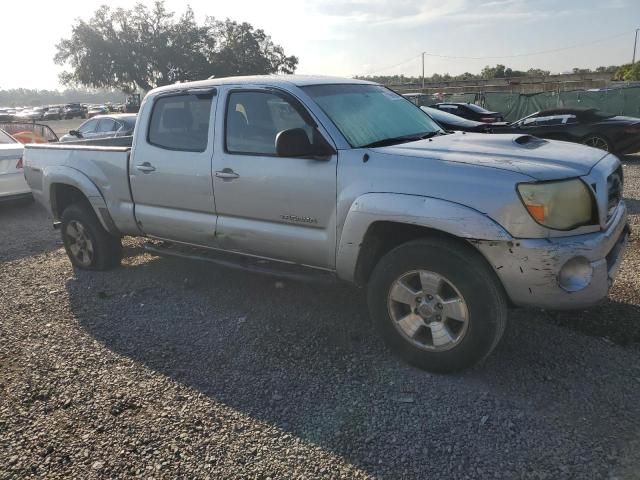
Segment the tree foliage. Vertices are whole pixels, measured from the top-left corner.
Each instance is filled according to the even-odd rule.
[[[436,83],[452,81],[504,79],[523,77],[529,76],[542,77],[551,75],[550,71],[537,68],[530,68],[526,71],[516,70],[501,64],[493,66],[486,65],[479,74],[474,74],[467,72],[459,75],[441,74],[437,73],[425,78],[425,82]],[[599,66],[593,70],[588,68],[573,68],[572,72],[577,74],[592,73],[615,73],[614,80],[640,80],[640,63],[636,63],[634,73],[630,73],[632,69],[632,65],[614,66]],[[385,84],[393,85],[412,84],[418,84],[422,81],[421,77],[415,76],[396,75],[378,76],[361,76],[356,78],[366,79]]]
[[[121,103],[125,101],[126,97],[121,91],[107,90],[67,89],[62,91],[41,89],[43,90],[18,88],[20,89],[14,89],[0,90],[0,105],[5,107],[50,105],[76,102],[83,103],[97,103],[101,104],[106,102]]]
[[[57,50],[54,60],[57,64],[71,67],[60,75],[62,83],[69,85],[81,85],[94,88],[117,88],[129,93],[138,89],[149,90],[157,86],[218,76],[283,73],[293,73],[298,63],[298,57],[286,55],[282,47],[273,43],[269,35],[247,23],[239,23],[228,19],[221,21],[209,16],[201,25],[196,21],[194,13],[189,6],[180,17],[167,10],[163,0],[156,0],[151,9],[140,2],[131,9],[100,7],[89,21],[79,20],[73,27],[71,37],[60,41],[56,46]]]
[[[640,81],[640,62],[638,62],[634,64],[626,64],[619,67],[616,71],[614,76],[614,80],[625,81]]]

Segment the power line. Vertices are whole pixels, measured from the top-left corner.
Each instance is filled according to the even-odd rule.
[[[396,64],[387,67],[381,68],[367,72],[365,75],[370,75],[374,73],[377,73],[392,69],[396,67],[407,63],[415,59],[421,57],[422,53],[419,54],[414,56],[406,60]]]
[[[604,42],[624,36],[631,32],[626,32],[624,33],[615,35],[591,41],[564,47],[540,51],[521,54],[517,54],[498,56],[482,56],[478,57],[460,56],[445,55],[425,52],[425,55],[433,57],[476,60],[489,59],[500,59],[533,56],[578,48]]]
[[[425,56],[443,58],[473,60],[501,59],[533,56],[558,52],[591,45],[608,41],[628,35],[631,31],[611,36],[605,37],[591,41],[558,48],[539,51],[520,54],[505,55],[499,56],[476,56],[478,57],[466,56],[446,55],[436,53],[424,52]],[[421,53],[402,62],[382,68],[369,71],[364,75],[369,75],[389,70],[401,65],[405,64],[414,59],[420,57],[424,53]]]

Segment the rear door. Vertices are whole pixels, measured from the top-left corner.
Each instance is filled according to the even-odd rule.
[[[135,216],[141,231],[150,236],[204,246],[211,246],[215,237],[216,219],[211,178],[211,161],[214,148],[214,131],[215,105],[217,98],[215,89],[174,92],[160,95],[144,105],[144,109],[139,118],[140,124],[136,132],[136,138],[130,161],[130,181],[135,207]]]
[[[276,89],[258,88],[226,88],[218,107],[217,131],[213,181],[218,219],[217,236],[220,248],[275,259],[281,259],[311,266],[331,269],[335,267],[336,209],[336,178],[337,154],[323,159],[280,157],[275,152],[275,135],[284,130],[298,128],[304,129],[312,143],[323,140],[315,137],[315,121],[302,104],[290,94]],[[330,138],[320,125],[318,134],[331,144]]]

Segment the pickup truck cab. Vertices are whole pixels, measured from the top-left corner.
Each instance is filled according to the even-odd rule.
[[[166,86],[151,91],[143,100],[131,144],[105,146],[95,142],[73,145],[28,145],[25,154],[25,175],[36,199],[48,208],[61,227],[63,242],[72,263],[79,268],[100,270],[115,267],[121,262],[121,236],[143,236],[230,256],[255,257],[323,272],[367,288],[370,313],[389,346],[408,362],[431,371],[455,371],[472,365],[488,356],[503,335],[509,305],[553,308],[584,308],[605,298],[616,274],[629,233],[622,193],[622,166],[616,156],[590,147],[520,135],[448,134],[420,108],[381,85],[358,80],[299,76],[226,78]]]

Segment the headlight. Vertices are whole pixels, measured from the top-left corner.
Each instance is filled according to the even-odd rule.
[[[521,200],[531,216],[540,224],[549,228],[560,230],[569,230],[582,225],[596,223],[596,207],[594,198],[586,184],[578,179],[564,181],[536,183],[521,183],[517,187]]]

